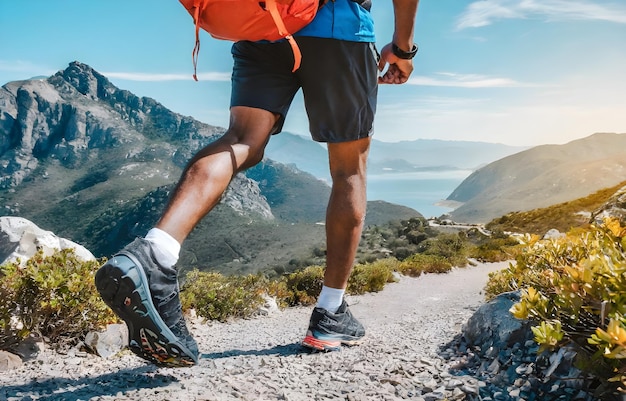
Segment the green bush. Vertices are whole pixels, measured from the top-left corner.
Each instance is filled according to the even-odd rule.
[[[72,249],[66,249],[45,257],[41,251],[28,260],[23,268],[17,263],[8,263],[0,267],[0,293],[3,298],[3,304],[0,308],[0,345],[8,345],[22,339],[30,333],[36,333],[49,339],[53,343],[61,344],[63,339],[73,339],[83,335],[87,332],[118,320],[100,298],[95,288],[94,275],[103,261],[83,261],[78,258]],[[18,322],[10,320],[13,315]]]
[[[481,262],[498,262],[515,259],[519,255],[522,248],[517,240],[511,237],[497,237],[495,236],[474,247],[469,252],[469,256]]]
[[[441,234],[434,238],[430,238],[422,242],[421,241],[419,252],[427,255],[431,255],[445,258],[452,266],[463,267],[467,265],[467,259],[469,255],[469,245],[464,233],[461,232],[456,234]]]
[[[522,289],[522,300],[513,306],[511,311],[516,318],[531,319],[539,324],[533,328],[535,339],[543,349],[553,349],[565,343],[578,345],[580,359],[589,371],[603,382],[599,391],[613,391],[619,387],[621,391],[626,391],[626,294],[626,231],[616,219],[608,219],[602,227],[593,226],[585,230],[579,229],[573,230],[564,238],[540,241],[535,238],[527,243],[526,252],[517,257],[516,264],[501,272],[491,276],[487,291],[490,296],[499,290]],[[618,383],[614,387],[608,383]]]
[[[265,302],[263,296],[266,292],[268,280],[260,275],[232,276],[225,277],[219,273],[207,272],[201,272],[196,269],[191,271],[186,275],[185,282],[181,290],[181,303],[185,311],[191,308],[195,309],[197,315],[209,320],[225,321],[232,317],[244,318],[252,316]]]
[[[400,262],[397,268],[398,272],[407,276],[418,277],[423,273],[445,273],[450,271],[453,266],[447,258],[439,255],[425,254],[419,253],[411,256]]]
[[[3,302],[0,302],[0,349],[5,349],[13,345],[18,342],[28,334],[28,330],[20,329],[13,327],[12,320],[12,316],[17,310],[15,291],[16,286],[14,282],[17,275],[6,276],[2,268],[0,268],[0,298]]]
[[[394,258],[382,259],[366,264],[358,264],[354,267],[348,282],[347,292],[351,294],[362,294],[370,292],[377,292],[382,290],[387,283],[394,281],[393,272],[397,267],[398,261]]]
[[[323,285],[324,270],[323,266],[316,265],[314,266],[310,266],[302,270],[287,275],[284,279],[286,290],[289,293],[284,301],[288,306],[303,305],[311,305],[315,303]]]

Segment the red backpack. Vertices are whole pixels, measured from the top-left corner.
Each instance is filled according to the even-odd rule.
[[[322,0],[266,0],[262,1],[252,0],[179,0],[192,16],[195,24],[196,42],[192,55],[194,70],[193,78],[197,81],[196,70],[198,53],[200,48],[199,35],[199,28],[205,30],[214,38],[233,41],[246,40],[254,41],[265,40],[274,41],[286,38],[291,45],[294,55],[294,63],[293,72],[299,68],[301,60],[301,53],[291,34],[296,32],[312,21],[318,10],[326,1]]]

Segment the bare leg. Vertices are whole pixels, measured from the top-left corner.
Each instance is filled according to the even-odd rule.
[[[235,174],[258,163],[262,159],[264,150],[278,117],[273,113],[260,109],[238,106],[231,109],[229,129],[222,137],[199,151],[190,161],[184,171],[171,199],[156,227],[168,233],[181,244],[198,223],[218,202]]]
[[[355,141],[328,144],[330,170],[333,183],[326,218],[327,254],[327,265],[323,284],[330,288],[345,289],[352,269],[362,231],[366,210],[366,163],[371,138],[365,138]]]

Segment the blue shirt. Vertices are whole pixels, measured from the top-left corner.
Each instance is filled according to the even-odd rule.
[[[369,11],[365,9],[357,3],[351,0],[329,0],[318,12],[313,21],[293,36],[309,36],[361,42],[375,42],[375,38],[373,20]]]

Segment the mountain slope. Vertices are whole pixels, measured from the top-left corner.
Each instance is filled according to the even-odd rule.
[[[512,212],[493,220],[486,224],[486,228],[493,231],[506,231],[520,233],[528,233],[543,236],[551,229],[555,229],[563,233],[567,232],[576,227],[586,226],[605,210],[609,210],[614,206],[623,209],[623,204],[615,205],[616,194],[623,194],[626,190],[626,180],[617,185],[599,190],[585,197],[543,208],[535,209],[524,212]]]
[[[472,222],[484,222],[513,211],[524,211],[548,206],[586,196],[598,190],[615,185],[626,179],[626,134],[600,133],[562,145],[543,145],[503,158],[476,171],[463,181],[447,199],[463,204],[450,214],[455,221]]]

